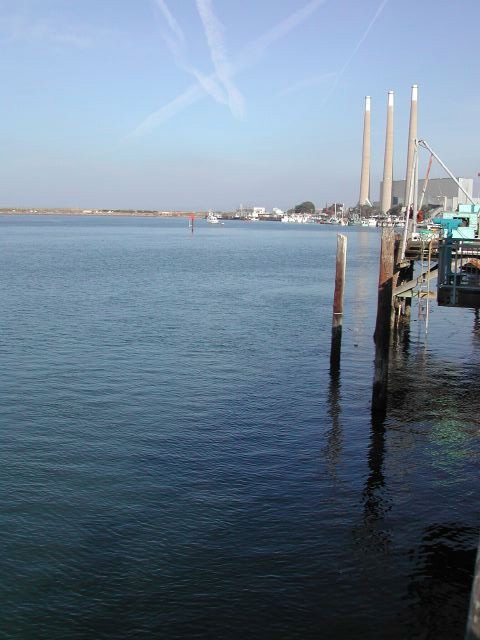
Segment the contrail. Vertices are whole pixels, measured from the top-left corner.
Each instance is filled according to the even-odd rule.
[[[312,0],[300,9],[292,13],[285,19],[275,25],[254,41],[247,46],[242,52],[240,57],[241,63],[241,68],[248,66],[257,58],[261,56],[268,47],[280,39],[288,34],[291,30],[304,21],[318,9],[322,5],[328,0]]]
[[[163,14],[171,30],[175,35],[178,41],[184,43],[185,39],[184,34],[180,26],[170,11],[165,1],[166,0],[155,0],[157,5]]]
[[[192,84],[185,92],[145,118],[145,120],[123,139],[124,142],[130,139],[140,137],[171,118],[188,106],[192,104],[201,98],[203,94],[201,87],[197,84]]]
[[[185,48],[185,36],[180,26],[166,4],[165,0],[155,0],[158,7],[163,14],[169,26],[172,36],[163,33],[163,37],[177,64],[181,69],[194,77],[202,88],[218,102],[222,104],[228,104],[228,99],[227,95],[217,81],[215,77],[211,76],[207,76],[187,62]]]
[[[227,58],[223,30],[223,26],[218,19],[213,10],[211,0],[196,0],[196,6],[202,22],[209,47],[211,57],[217,77],[224,87],[228,95],[228,101],[230,109],[233,115],[240,118],[244,116],[244,98],[236,86],[231,80],[232,72],[231,66]]]
[[[261,36],[245,47],[233,64],[231,70],[232,76],[250,66],[273,44],[284,36],[314,13],[321,5],[325,4],[326,0],[311,0],[306,5],[275,25]],[[199,100],[203,94],[198,82],[188,88],[176,98],[151,114],[123,139],[127,140],[139,137],[166,121],[188,106]],[[208,76],[209,79],[218,80],[217,73]]]
[[[325,98],[323,104],[326,104],[333,94],[345,72],[350,65],[357,53],[367,37],[388,1],[389,0],[382,0],[373,17],[359,41],[337,75],[333,84],[329,92]]]

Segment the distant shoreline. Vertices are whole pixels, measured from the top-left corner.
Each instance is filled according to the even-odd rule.
[[[70,209],[8,209],[4,208],[0,210],[0,215],[6,215],[10,216],[23,215],[42,216],[42,215],[95,217],[99,216],[106,217],[154,217],[171,218],[178,217],[182,218],[192,216],[198,218],[202,218],[206,216],[207,212],[178,211],[172,212],[148,210],[92,210]]]
[[[208,211],[174,211],[170,212],[166,211],[142,210],[91,210],[69,209],[10,209],[4,208],[0,210],[0,216],[8,216],[12,217],[25,215],[30,216],[58,216],[81,217],[132,217],[155,218],[191,218],[192,216],[197,220],[207,219]],[[253,221],[247,216],[240,216],[231,212],[215,212],[221,220]],[[281,216],[277,215],[268,215],[257,219],[263,221],[273,221],[277,222],[281,221]]]

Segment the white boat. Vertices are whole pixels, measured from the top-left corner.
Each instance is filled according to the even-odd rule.
[[[208,223],[213,224],[219,224],[219,220],[217,216],[211,211],[209,211],[206,219]]]

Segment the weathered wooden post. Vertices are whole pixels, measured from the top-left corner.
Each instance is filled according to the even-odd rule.
[[[344,289],[346,266],[347,237],[342,234],[337,234],[336,270],[335,279],[335,286],[333,306],[330,363],[331,370],[338,369],[340,364],[342,332],[343,312]]]
[[[379,275],[376,325],[374,334],[375,350],[375,366],[372,396],[372,413],[385,413],[387,401],[388,368],[390,339],[392,320],[393,279],[394,271],[394,252],[395,240],[393,228],[384,227],[382,232]]]

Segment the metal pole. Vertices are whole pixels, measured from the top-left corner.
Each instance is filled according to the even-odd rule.
[[[427,283],[427,297],[426,310],[425,329],[425,333],[428,334],[429,316],[429,309],[430,287],[430,275],[431,263],[432,245],[432,241],[430,238],[428,245],[428,260]]]
[[[454,181],[459,188],[464,194],[472,204],[476,204],[472,197],[468,194],[459,182],[444,163],[442,161],[439,157],[432,149],[425,140],[419,140],[417,143],[427,149],[435,158],[448,174]]]
[[[424,198],[429,179],[429,176],[433,160],[433,156],[434,155],[430,154],[430,157],[424,182],[424,183],[421,194],[420,201],[418,206],[420,211],[422,209],[423,203]]]
[[[415,140],[414,165],[414,181],[413,204],[413,213],[412,228],[412,232],[417,232],[417,216],[418,208],[417,210],[418,202],[418,142],[419,141]]]
[[[405,224],[402,241],[400,256],[402,260],[405,258],[405,254],[408,234],[409,228],[409,216],[410,202],[412,201],[413,187],[413,183],[415,176],[414,170],[410,174],[410,183],[408,191],[408,200],[405,213]]]

